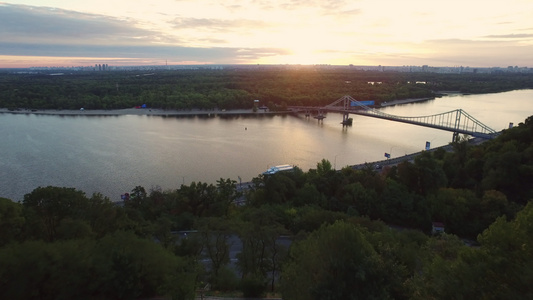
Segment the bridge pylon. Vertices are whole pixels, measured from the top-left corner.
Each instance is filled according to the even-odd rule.
[[[349,117],[350,110],[351,108],[352,102],[354,102],[358,103],[355,99],[348,95],[345,95],[334,102],[330,104],[325,106],[326,109],[334,109],[343,113],[343,119],[341,123],[343,126],[347,126],[352,125],[353,121],[353,119]]]
[[[343,120],[341,124],[344,126],[348,126],[352,125],[353,121],[353,120],[354,119],[349,117],[349,112],[345,111],[344,113],[343,111]]]

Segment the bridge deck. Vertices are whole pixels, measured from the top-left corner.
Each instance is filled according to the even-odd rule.
[[[328,105],[322,107],[310,106],[292,106],[288,108],[295,113],[303,112],[308,113],[316,111],[319,116],[324,112],[335,112],[344,114],[346,119],[347,114],[353,114],[376,118],[415,125],[453,132],[455,134],[465,134],[477,137],[488,139],[492,138],[496,133],[496,131],[483,124],[461,109],[443,113],[425,116],[406,117],[387,114],[379,110],[367,106],[349,96],[344,96]]]

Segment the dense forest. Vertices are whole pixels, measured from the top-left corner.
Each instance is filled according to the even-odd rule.
[[[89,197],[74,188],[49,186],[36,188],[19,203],[0,198],[0,299],[134,299],[156,297],[172,299],[193,299],[196,294],[255,296],[275,295],[286,300],[335,299],[533,299],[533,239],[533,115],[517,126],[504,131],[496,138],[475,147],[464,140],[453,143],[453,151],[424,152],[413,161],[377,170],[372,165],[357,171],[348,167],[336,172],[327,160],[318,161],[316,168],[256,177],[248,188],[240,189],[235,181],[220,178],[215,184],[196,182],[166,191],[135,186],[123,203],[114,203],[97,193]],[[243,243],[235,261],[230,261],[229,250],[236,237]],[[445,233],[433,235],[431,231],[434,221],[444,223]],[[291,240],[289,244],[280,242],[282,237]]]
[[[313,66],[232,67],[228,66],[223,69],[158,70],[147,73],[140,71],[106,71],[58,73],[47,72],[19,74],[21,73],[0,72],[0,107],[12,109],[115,109],[130,108],[144,104],[152,108],[185,110],[190,109],[224,109],[251,108],[256,98],[272,110],[289,105],[305,105],[322,106],[330,103],[345,95],[349,95],[358,100],[373,100],[378,104],[382,102],[400,99],[434,97],[438,91],[459,91],[465,93],[486,93],[508,91],[516,89],[533,88],[533,76],[526,74],[508,73],[479,74],[475,73],[451,74],[363,71],[348,67]]]

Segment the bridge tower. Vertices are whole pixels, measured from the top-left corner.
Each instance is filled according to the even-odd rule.
[[[349,113],[351,106],[351,102],[356,100],[351,97],[346,95],[342,97],[336,101],[326,106],[326,108],[340,108],[340,104],[342,104],[342,107],[343,119],[341,123],[343,126],[347,126],[352,125],[353,121],[353,119],[349,117]]]

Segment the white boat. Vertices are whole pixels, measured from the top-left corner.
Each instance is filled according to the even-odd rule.
[[[271,175],[276,173],[285,171],[289,171],[293,170],[294,167],[290,165],[286,164],[284,165],[282,165],[274,166],[268,169],[267,171],[263,172],[263,175]]]

